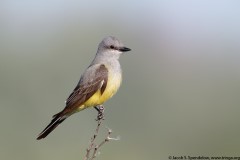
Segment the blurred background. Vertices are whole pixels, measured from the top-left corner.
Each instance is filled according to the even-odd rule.
[[[121,136],[121,140],[108,143],[101,148],[98,160],[109,159],[121,160],[126,159],[166,159],[170,156],[239,156],[240,152],[240,83],[240,2],[236,0],[231,1],[211,0],[192,1],[188,0],[130,1],[124,0],[120,1],[68,0],[44,0],[40,1],[28,0],[21,1],[13,0],[0,0],[0,7],[0,133],[0,159],[36,160],[45,159],[72,160],[83,159],[87,146],[96,126],[95,118],[97,114],[95,110],[89,109],[74,115],[67,120],[45,139],[40,141],[36,140],[37,135],[43,130],[50,121],[52,115],[63,109],[65,100],[74,88],[79,79],[80,75],[89,64],[95,55],[98,43],[106,36],[111,35],[118,37],[132,51],[125,54],[120,59],[123,70],[123,82],[118,94],[105,104],[106,109],[104,125],[113,129],[113,137]],[[103,139],[107,130],[103,127],[99,138]]]

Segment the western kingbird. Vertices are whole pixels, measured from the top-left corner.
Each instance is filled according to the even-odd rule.
[[[54,115],[52,120],[48,126],[41,132],[37,138],[39,140],[46,137],[50,133],[61,123],[67,118],[71,115],[75,113],[85,109],[89,107],[95,107],[101,105],[115,94],[119,88],[122,80],[121,65],[120,67],[119,59],[120,55],[124,52],[132,50],[126,47],[115,37],[110,36],[103,39],[99,45],[95,57],[89,67],[85,70],[80,79],[77,85],[71,94],[70,94],[65,103],[66,103],[65,108],[60,112]]]

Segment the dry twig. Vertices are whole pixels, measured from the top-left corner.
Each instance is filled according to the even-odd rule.
[[[95,142],[99,132],[99,130],[101,126],[102,122],[104,119],[104,114],[103,116],[104,111],[104,107],[105,106],[101,105],[97,108],[94,108],[98,111],[98,115],[96,120],[97,122],[97,127],[94,134],[91,139],[89,147],[86,150],[86,154],[84,158],[84,160],[94,160],[92,159],[96,158],[99,148],[103,146],[105,143],[110,141],[111,140],[119,140],[119,138],[111,138],[110,136],[112,132],[112,131],[109,127],[108,129],[107,127],[108,131],[106,138],[98,145],[97,146],[96,142]],[[91,152],[92,150],[92,154]]]

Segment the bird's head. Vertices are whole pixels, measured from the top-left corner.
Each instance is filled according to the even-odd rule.
[[[131,49],[124,46],[122,42],[116,38],[112,36],[107,36],[109,37],[104,38],[101,42],[98,47],[98,53],[96,54],[104,54],[106,56],[116,56],[118,57],[124,52],[130,51]]]

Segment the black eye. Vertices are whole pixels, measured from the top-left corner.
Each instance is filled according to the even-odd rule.
[[[116,48],[112,45],[109,47],[112,49]]]

